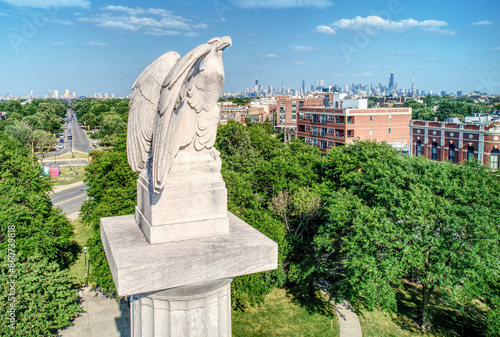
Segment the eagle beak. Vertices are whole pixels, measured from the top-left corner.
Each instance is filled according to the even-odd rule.
[[[229,46],[233,45],[232,44],[232,41],[230,37],[228,36],[226,36],[221,38],[216,48],[217,51],[222,51]]]

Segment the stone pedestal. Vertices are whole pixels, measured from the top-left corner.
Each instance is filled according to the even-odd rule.
[[[155,244],[223,235],[229,234],[229,222],[227,216],[227,191],[220,172],[222,162],[214,150],[195,151],[191,144],[191,148],[179,152],[175,159],[175,164],[170,170],[165,188],[157,194],[153,189],[151,167],[151,162],[147,163],[146,167],[141,173],[137,181],[137,204],[135,213],[137,222],[150,244]]]
[[[151,245],[137,224],[133,215],[101,218],[101,238],[117,291],[119,296],[133,295],[131,325],[132,337],[145,336],[230,336],[231,332],[230,289],[230,281],[237,276],[276,269],[277,265],[278,249],[277,244],[231,213],[226,212],[229,230],[227,235],[216,236]]]

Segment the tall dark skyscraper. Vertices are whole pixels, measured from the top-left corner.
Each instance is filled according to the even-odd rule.
[[[391,93],[395,88],[394,79],[394,73],[391,69],[391,72],[389,82],[388,88]]]

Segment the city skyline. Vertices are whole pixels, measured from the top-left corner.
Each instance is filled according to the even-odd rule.
[[[276,88],[284,82],[286,87],[297,89],[311,86],[315,80],[323,80],[325,85],[339,85],[344,87],[352,83],[388,85],[390,72],[394,71],[394,82],[410,90],[414,73],[417,88],[438,93],[445,91],[449,93],[478,91],[490,94],[500,94],[500,48],[499,25],[494,14],[500,9],[500,2],[483,1],[455,6],[451,1],[435,2],[428,1],[406,2],[395,0],[377,3],[362,0],[346,3],[334,3],[329,0],[281,0],[267,1],[217,0],[208,2],[196,1],[173,1],[168,4],[158,1],[112,3],[88,0],[0,0],[0,25],[6,33],[2,40],[0,97],[7,92],[16,96],[24,96],[32,92],[43,97],[51,90],[63,91],[67,88],[81,96],[107,92],[124,97],[131,92],[130,88],[142,69],[163,53],[173,50],[183,55],[195,46],[215,36],[230,35],[234,44],[224,52],[226,79],[225,92],[242,92],[257,78],[262,83]]]

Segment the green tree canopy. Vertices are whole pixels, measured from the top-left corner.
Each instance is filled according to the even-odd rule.
[[[418,283],[422,292],[423,302],[420,311],[423,330],[431,327],[432,309],[429,305],[431,296],[436,293],[448,299],[450,304],[462,304],[478,299],[491,306],[490,317],[498,312],[498,285],[500,281],[500,229],[498,225],[500,221],[500,183],[498,177],[477,163],[469,162],[460,165],[431,161],[421,157],[402,157],[387,145],[368,142],[359,142],[344,148],[332,149],[327,158],[330,184],[338,189],[332,193],[324,210],[326,224],[321,227],[315,240],[322,263],[320,268],[325,271],[332,284],[331,293],[338,297],[344,296],[370,307],[377,305],[395,308],[395,289],[400,286],[403,279]]]

